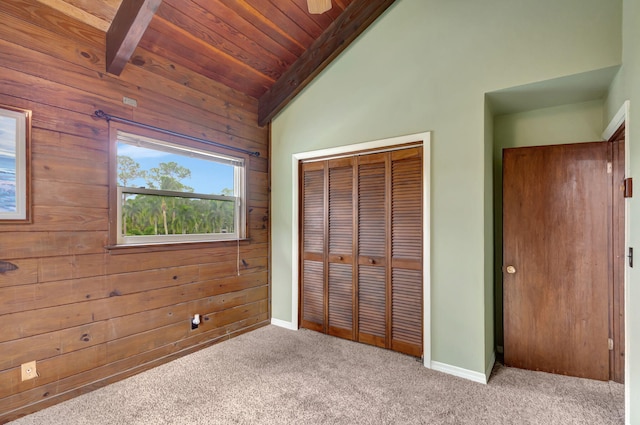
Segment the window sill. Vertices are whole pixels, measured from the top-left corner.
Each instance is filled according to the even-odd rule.
[[[199,249],[212,247],[225,246],[234,247],[239,244],[244,245],[250,243],[251,239],[247,238],[241,239],[230,239],[210,241],[179,242],[161,243],[130,244],[112,245],[105,246],[105,249],[113,255],[154,252],[184,250],[189,249]]]

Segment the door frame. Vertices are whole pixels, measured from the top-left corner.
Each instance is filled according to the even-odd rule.
[[[629,269],[627,262],[624,271],[624,300],[625,310],[624,315],[625,339],[625,423],[630,423],[630,411],[631,407],[630,390],[630,372],[629,357],[630,343],[627,331],[629,327],[628,312],[631,307],[629,304]],[[629,119],[630,101],[626,100],[612,119],[607,126],[602,135],[603,140],[608,141],[621,126],[625,125],[625,176],[630,177],[630,144],[629,131],[630,133]],[[625,253],[627,253],[629,248],[630,210],[630,203],[625,198]]]
[[[292,280],[291,284],[292,294],[291,305],[292,317],[291,328],[298,329],[299,325],[299,209],[300,196],[299,177],[299,161],[329,156],[334,157],[354,152],[360,151],[391,148],[413,142],[422,142],[423,150],[423,353],[423,363],[425,367],[431,368],[431,317],[430,242],[431,238],[430,219],[430,195],[431,131],[413,134],[317,150],[296,153],[292,154],[292,206],[292,236],[291,241],[292,263]]]

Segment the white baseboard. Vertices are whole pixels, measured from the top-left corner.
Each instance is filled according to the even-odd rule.
[[[293,323],[279,319],[273,318],[271,320],[271,324],[280,327],[285,328],[291,330],[298,330],[297,327],[294,327]]]
[[[444,363],[433,361],[431,363],[431,369],[476,382],[483,384],[487,384],[492,370],[495,363],[495,352],[493,352],[491,361],[484,374],[480,372],[473,371]]]

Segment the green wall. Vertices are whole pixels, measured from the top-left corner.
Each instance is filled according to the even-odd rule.
[[[620,0],[494,0],[472,1],[446,0],[398,0],[391,8],[288,106],[272,123],[272,314],[275,319],[292,322],[292,239],[293,207],[292,154],[302,152],[432,130],[431,193],[431,289],[432,360],[482,374],[490,363],[494,345],[493,327],[493,237],[491,144],[493,131],[487,127],[485,93],[501,89],[612,66],[620,64]]]
[[[607,108],[606,118],[607,122],[613,117],[626,100],[630,100],[630,116],[627,123],[629,139],[626,144],[629,157],[630,176],[640,180],[640,43],[640,3],[636,0],[623,0],[623,65],[616,79],[611,87],[610,94],[606,104]],[[626,388],[627,406],[632,407],[626,411],[628,424],[640,424],[640,308],[640,273],[637,264],[635,268],[627,268],[626,313],[627,365]],[[629,201],[629,222],[628,246],[635,247],[637,253],[640,246],[640,195],[637,190],[633,197]]]

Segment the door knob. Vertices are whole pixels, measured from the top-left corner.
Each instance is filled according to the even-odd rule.
[[[516,272],[516,270],[514,266],[510,265],[506,267],[506,272],[509,274],[515,274]]]
[[[368,260],[369,264],[375,264],[375,260],[372,258],[371,258]]]

